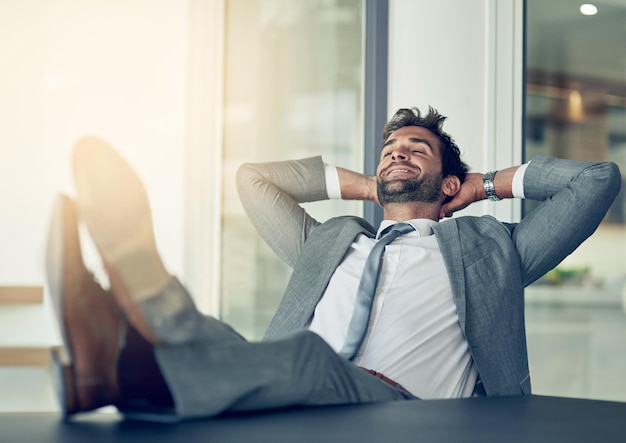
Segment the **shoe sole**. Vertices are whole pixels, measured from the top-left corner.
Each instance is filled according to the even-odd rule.
[[[65,363],[65,355],[67,351],[62,346],[51,349],[52,365],[52,378],[53,386],[59,405],[62,418],[66,420],[73,415],[76,410],[75,393],[72,382],[74,378],[71,366]]]
[[[76,409],[77,402],[74,387],[72,383],[72,352],[65,324],[63,298],[66,281],[65,268],[65,240],[68,234],[66,219],[68,211],[74,211],[71,202],[66,196],[59,196],[55,204],[49,229],[46,256],[46,270],[48,287],[61,338],[61,344],[51,350],[51,354],[53,366],[53,380],[62,415],[65,418],[69,417]]]

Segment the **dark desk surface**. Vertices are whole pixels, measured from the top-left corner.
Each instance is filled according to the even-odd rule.
[[[89,443],[112,442],[120,443],[165,442],[249,442],[253,443],[338,442],[482,442],[626,442],[626,403],[535,396],[523,397],[478,398],[459,400],[410,401],[351,406],[304,408],[226,417],[171,425],[124,420],[119,415],[99,413],[82,415],[69,422],[62,422],[56,414],[0,414],[0,443]]]

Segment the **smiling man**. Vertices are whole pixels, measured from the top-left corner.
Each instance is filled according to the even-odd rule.
[[[442,190],[450,197],[456,193],[460,185],[460,181],[464,176],[464,171],[458,171],[456,176],[447,170],[444,174],[438,140],[429,130],[422,127],[410,126],[398,129],[385,142],[382,149],[380,162],[377,169],[378,199],[380,204],[386,207],[391,203],[406,204],[411,202],[438,203]],[[444,175],[447,183],[443,188]]]
[[[345,404],[395,400],[530,394],[531,390],[525,338],[523,289],[566,258],[596,229],[620,189],[620,170],[613,163],[585,163],[539,156],[527,164],[487,173],[468,173],[453,139],[442,130],[445,118],[432,109],[424,116],[416,109],[400,109],[386,125],[376,177],[325,164],[321,158],[243,165],[236,176],[241,200],[253,224],[276,253],[294,270],[263,343],[249,343],[220,320],[198,313],[186,289],[165,269],[156,249],[149,206],[143,185],[128,164],[101,140],[85,139],[75,149],[74,166],[79,210],[111,278],[111,292],[101,289],[83,267],[77,243],[75,205],[67,198],[60,198],[50,231],[48,275],[64,341],[54,355],[64,412],[68,415],[113,403],[135,418],[169,421],[212,416],[225,411],[254,410],[299,405]],[[372,200],[384,206],[384,220],[376,229],[359,216],[336,217],[321,223],[309,215],[300,203],[331,198]],[[514,197],[540,200],[540,206],[518,223],[502,222],[490,216],[444,218],[474,202]]]

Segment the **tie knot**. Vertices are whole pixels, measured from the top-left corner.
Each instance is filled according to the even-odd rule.
[[[388,235],[392,233],[397,237],[397,236],[405,234],[415,230],[413,226],[407,223],[396,223],[384,229],[381,234],[381,238]]]
[[[415,230],[415,228],[411,225],[407,223],[397,223],[392,226],[392,231],[397,231],[401,233],[401,234],[405,234]]]

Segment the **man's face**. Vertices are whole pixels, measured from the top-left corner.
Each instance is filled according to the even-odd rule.
[[[403,203],[417,201],[432,203],[437,201],[441,197],[442,183],[442,164],[440,152],[440,142],[432,132],[422,127],[408,126],[399,129],[391,134],[384,144],[381,153],[379,165],[377,169],[378,197],[382,206],[388,203]]]

